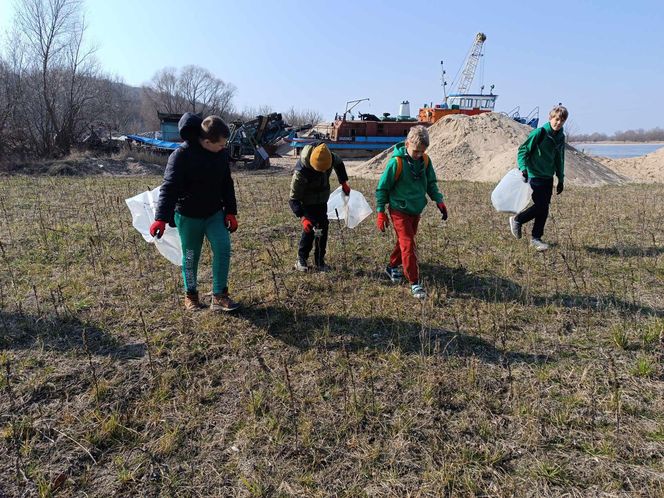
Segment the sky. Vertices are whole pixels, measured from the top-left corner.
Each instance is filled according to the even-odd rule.
[[[186,2],[171,0],[85,0],[87,40],[98,47],[97,56],[104,71],[120,77],[127,84],[138,86],[147,83],[161,68],[199,65],[238,88],[234,102],[237,109],[267,105],[276,111],[313,109],[329,119],[344,111],[347,101],[368,98],[354,110],[379,115],[386,111],[396,116],[401,101],[409,100],[412,116],[425,103],[440,103],[442,96],[440,60],[444,61],[449,86],[462,65],[477,32],[486,33],[483,58],[470,90],[479,91],[480,80],[498,96],[495,110],[509,112],[518,106],[523,116],[539,105],[542,123],[551,107],[561,102],[571,111],[567,129],[576,133],[612,132],[630,129],[664,127],[664,99],[657,96],[664,86],[664,0],[489,1],[479,0],[468,2],[369,0],[300,1],[296,0],[190,0]],[[15,0],[0,0],[0,32],[11,29]]]

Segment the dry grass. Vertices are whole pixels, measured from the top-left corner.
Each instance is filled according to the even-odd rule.
[[[245,306],[237,315],[185,314],[181,308],[181,275],[133,230],[124,199],[159,183],[159,177],[4,178],[0,187],[0,495],[59,496],[458,496],[663,495],[664,409],[662,357],[664,326],[664,258],[662,185],[570,190],[554,201],[546,235],[556,245],[548,254],[537,254],[508,234],[506,217],[491,211],[488,184],[446,183],[450,220],[444,227],[429,207],[419,235],[421,268],[430,297],[421,304],[410,297],[406,286],[392,286],[381,273],[394,238],[376,233],[372,218],[351,232],[332,225],[328,261],[336,269],[333,273],[304,275],[293,272],[299,226],[287,208],[288,176],[237,174],[241,229],[234,236],[230,288]],[[210,287],[210,260],[203,259],[200,276],[202,291]],[[354,181],[352,185],[369,194],[376,187],[372,181]]]

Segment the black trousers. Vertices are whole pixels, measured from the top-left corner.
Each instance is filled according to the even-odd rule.
[[[298,254],[299,259],[306,262],[313,247],[314,249],[314,264],[317,266],[323,265],[325,261],[326,248],[328,235],[329,223],[327,215],[327,204],[316,204],[314,205],[307,205],[303,206],[304,216],[310,220],[314,225],[315,231],[313,230],[309,233],[302,231],[301,239],[299,243]]]
[[[544,232],[544,228],[549,212],[549,207],[552,195],[553,187],[553,178],[530,178],[529,182],[532,189],[532,197],[533,205],[516,215],[515,220],[520,223],[526,223],[534,219],[534,225],[532,231],[532,238],[538,239],[541,238]]]

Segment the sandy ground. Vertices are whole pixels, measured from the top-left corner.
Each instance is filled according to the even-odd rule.
[[[439,177],[446,180],[464,180],[488,182],[498,182],[506,172],[516,166],[517,149],[525,140],[532,129],[498,113],[488,113],[476,116],[453,115],[442,119],[429,128],[430,136],[430,145],[427,151]],[[614,171],[594,158],[568,146],[565,166],[566,178],[570,183],[580,185],[595,185],[625,183],[628,178]],[[379,175],[392,153],[391,148],[356,168],[356,174],[371,177]]]

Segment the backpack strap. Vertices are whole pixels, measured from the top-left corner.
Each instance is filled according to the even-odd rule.
[[[400,178],[403,168],[403,160],[401,156],[397,156],[396,158],[397,162],[397,168],[395,174],[394,181],[396,182]],[[430,159],[428,155],[424,152],[423,157],[423,158],[425,166],[425,170],[429,167],[430,163]]]
[[[397,162],[397,168],[395,174],[394,181],[396,182],[400,178],[403,168],[403,161],[401,156],[397,156],[396,158]]]

